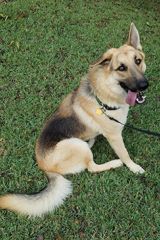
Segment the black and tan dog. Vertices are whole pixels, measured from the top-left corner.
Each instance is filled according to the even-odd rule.
[[[119,48],[114,48],[110,49],[102,55],[100,59],[90,66],[88,73],[85,78],[81,81],[80,87],[66,97],[51,119],[47,122],[36,144],[36,156],[39,167],[47,174],[49,181],[47,188],[35,195],[8,194],[0,197],[0,207],[8,209],[32,216],[39,216],[47,212],[52,210],[57,206],[61,204],[67,195],[71,194],[71,183],[61,175],[78,173],[86,169],[94,173],[108,170],[122,166],[123,162],[133,173],[143,173],[144,169],[131,160],[123,142],[122,135],[123,126],[107,117],[101,110],[101,104],[103,103],[106,113],[110,116],[125,124],[126,123],[129,105],[134,105],[139,91],[145,90],[148,86],[148,83],[144,76],[146,66],[144,60],[144,54],[140,42],[139,34],[134,24],[132,22],[127,43]],[[90,149],[94,142],[94,138],[101,134],[106,138],[120,159],[113,160],[103,164],[99,165],[94,162],[92,153]]]

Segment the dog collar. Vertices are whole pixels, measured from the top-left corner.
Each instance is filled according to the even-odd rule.
[[[98,97],[96,95],[96,99],[100,106],[101,106],[99,110],[100,110],[107,111],[105,110],[111,111],[120,109],[120,107],[111,107],[106,104],[102,103]]]

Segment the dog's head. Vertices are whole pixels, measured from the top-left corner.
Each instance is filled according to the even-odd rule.
[[[145,69],[146,71],[146,66],[144,60],[145,57],[141,47],[139,34],[137,29],[133,23],[132,23],[130,27],[129,35],[127,43],[119,48],[112,48],[107,51],[90,67],[90,73],[92,76],[96,76],[96,82],[94,79],[93,83],[96,85],[96,88],[100,87],[103,92],[108,90],[114,94],[122,101],[122,99],[126,101],[129,105],[134,105],[136,100],[137,94],[138,92],[143,91],[148,88],[148,82],[144,75]]]

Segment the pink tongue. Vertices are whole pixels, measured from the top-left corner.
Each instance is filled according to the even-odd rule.
[[[137,94],[137,92],[133,92],[129,90],[127,95],[126,102],[128,104],[132,106],[134,106],[136,102]]]

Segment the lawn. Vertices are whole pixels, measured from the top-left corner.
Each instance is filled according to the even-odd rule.
[[[1,115],[1,144],[0,193],[12,192],[27,193],[37,192],[46,186],[47,181],[45,175],[37,167],[34,154],[34,148],[36,139],[44,122],[57,107],[67,93],[78,86],[80,79],[87,71],[89,64],[98,58],[108,47],[118,47],[126,41],[130,23],[134,21],[139,31],[144,51],[146,55],[147,70],[146,74],[150,83],[150,87],[146,92],[146,102],[140,106],[132,107],[129,114],[128,122],[133,123],[137,126],[156,131],[160,131],[160,81],[159,77],[160,65],[160,19],[159,15],[160,5],[158,0],[149,1],[145,0],[109,0],[103,1],[89,0],[65,1],[43,0],[26,0],[8,1],[0,0],[0,61],[1,99],[2,110]],[[160,139],[152,137],[126,129],[124,135],[126,146],[132,158],[147,171],[144,175],[135,175],[125,167],[112,171],[96,174],[86,172],[66,177],[73,182],[73,194],[57,210],[41,218],[29,218],[4,210],[0,211],[0,235],[2,240],[27,240],[31,239],[40,240],[76,240],[81,239],[90,240],[94,239],[113,240],[160,240],[160,186],[159,181],[160,167],[159,163],[160,157]],[[98,137],[96,143],[93,148],[94,158],[98,164],[116,158],[114,153],[102,137]]]

